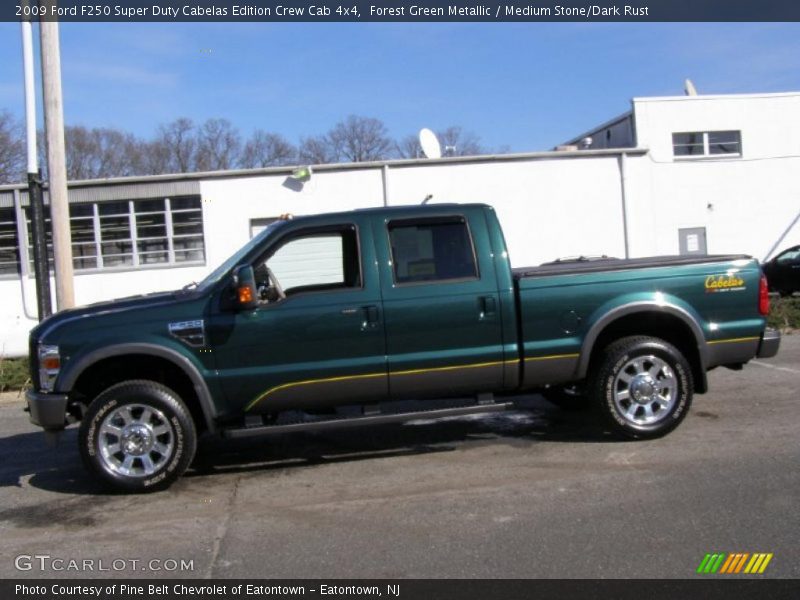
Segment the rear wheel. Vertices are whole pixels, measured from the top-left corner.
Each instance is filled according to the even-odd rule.
[[[88,407],[79,431],[79,446],[84,463],[91,472],[113,486],[124,491],[140,492],[164,489],[173,483],[189,466],[196,450],[196,431],[188,409],[174,391],[158,383],[144,380],[136,380],[117,384],[102,392]]]
[[[645,439],[663,436],[679,425],[688,412],[693,394],[693,381],[690,364],[676,347],[661,339],[641,336],[621,338],[607,347],[600,362],[594,370],[590,380],[589,390],[594,404],[613,432],[630,438]]]

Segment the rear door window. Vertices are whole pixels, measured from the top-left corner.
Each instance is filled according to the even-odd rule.
[[[453,281],[479,278],[473,242],[464,217],[440,217],[431,219],[391,221],[388,226],[391,249],[394,280],[399,284],[403,284],[434,281]]]

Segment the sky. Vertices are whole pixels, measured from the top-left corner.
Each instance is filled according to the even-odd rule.
[[[301,137],[323,133],[349,114],[381,118],[396,139],[417,133],[422,126],[440,130],[457,124],[477,134],[488,150],[544,151],[628,110],[633,97],[683,94],[683,79],[690,77],[701,94],[800,91],[800,24],[776,23],[715,24],[448,23],[412,24],[346,23],[304,24],[234,23],[134,23],[104,24],[62,23],[60,27],[66,124],[118,128],[149,138],[160,124],[185,116],[199,122],[211,117],[226,117],[246,136],[255,128],[278,132],[296,144]],[[0,109],[23,117],[21,38],[19,23],[0,23]]]

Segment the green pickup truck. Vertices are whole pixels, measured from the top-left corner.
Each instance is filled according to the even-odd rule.
[[[514,394],[538,391],[555,402],[585,401],[598,411],[609,431],[632,438],[652,438],[671,432],[687,414],[694,393],[707,391],[706,371],[721,365],[737,370],[754,357],[771,357],[779,351],[780,335],[764,327],[769,307],[766,281],[756,260],[745,256],[694,256],[566,261],[512,270],[499,220],[489,205],[438,205],[363,210],[276,220],[201,282],[173,292],[152,294],[63,311],[41,322],[30,334],[32,390],[26,395],[32,423],[52,432],[80,420],[79,446],[88,469],[104,480],[127,491],[161,490],[178,478],[192,462],[199,434],[230,438],[354,426],[504,410],[514,407]]]

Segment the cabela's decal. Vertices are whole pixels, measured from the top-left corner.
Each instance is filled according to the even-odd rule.
[[[745,289],[745,283],[743,279],[733,274],[721,275],[710,275],[705,278],[705,288],[707,293],[720,292],[739,291]]]

